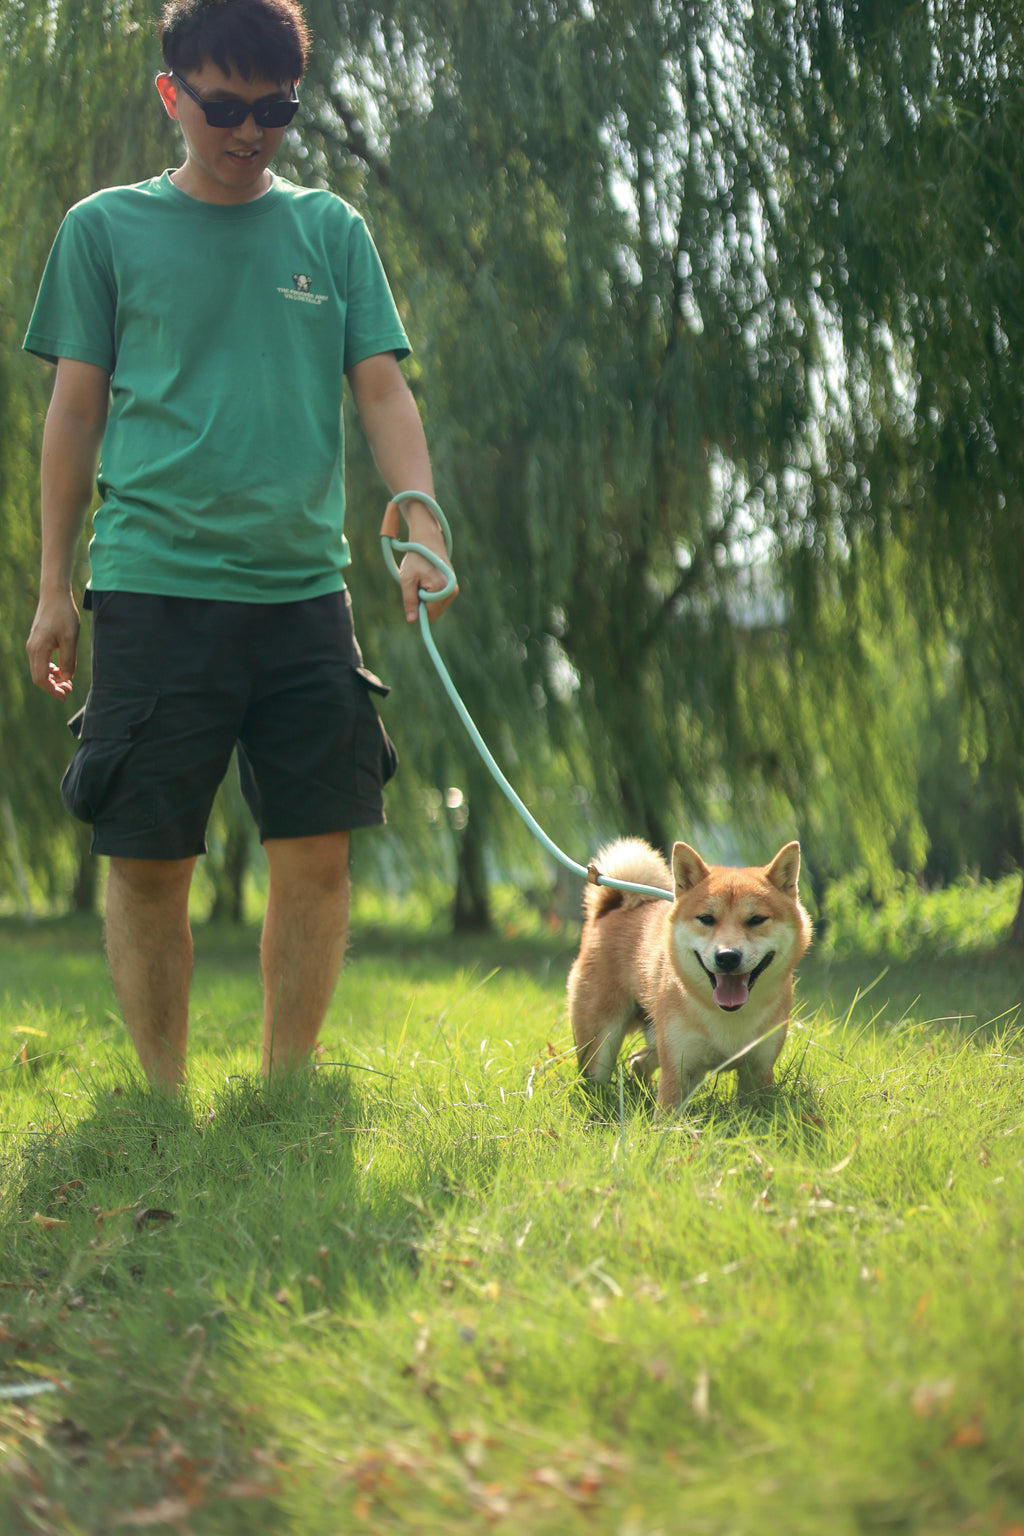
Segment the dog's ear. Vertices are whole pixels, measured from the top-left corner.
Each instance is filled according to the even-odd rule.
[[[786,894],[796,898],[800,868],[800,844],[796,840],[784,846],[765,869],[765,875],[770,883]]]
[[[710,876],[711,870],[696,852],[688,845],[682,842],[676,842],[673,847],[671,864],[674,882],[677,890],[688,890],[698,885]]]

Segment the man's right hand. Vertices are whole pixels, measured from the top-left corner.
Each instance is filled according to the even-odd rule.
[[[40,598],[26,647],[34,684],[55,698],[63,698],[70,692],[76,668],[80,618],[71,590],[74,555],[96,484],[97,462],[108,411],[110,375],[98,366],[63,357],[58,360],[54,387],[44,426],[41,465],[41,559]]]
[[[77,661],[77,650],[81,616],[69,590],[53,596],[41,595],[26,647],[33,683],[55,698],[63,699],[71,692]]]

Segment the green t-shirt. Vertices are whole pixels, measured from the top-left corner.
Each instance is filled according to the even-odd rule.
[[[260,602],[289,602],[342,589],[350,552],[344,536],[344,448],[341,410],[344,372],[366,357],[388,351],[404,357],[410,348],[373,243],[360,216],[328,191],[302,189],[274,176],[270,191],[250,203],[222,206],[193,199],[175,187],[166,171],[160,178],[99,192],[69,210],[50,253],[24,347],[46,359],[70,358],[98,365],[111,374],[111,407],[100,456],[98,509],[89,551],[94,589]]]

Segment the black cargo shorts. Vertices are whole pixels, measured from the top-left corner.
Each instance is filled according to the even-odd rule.
[[[62,798],[74,816],[93,825],[92,852],[113,856],[158,859],[186,858],[205,852],[205,830],[214,798],[237,745],[241,787],[263,840],[331,833],[384,822],[382,787],[397,768],[397,757],[371,698],[389,691],[364,665],[354,633],[347,591],[297,602],[260,604],[111,592],[87,592],[85,606],[92,609],[92,683],[85,707],[68,723],[80,742],[62,782]]]

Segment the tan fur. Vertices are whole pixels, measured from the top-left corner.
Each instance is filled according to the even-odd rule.
[[[626,1033],[642,1029],[646,1044],[630,1060],[630,1072],[647,1080],[659,1067],[658,1102],[661,1113],[677,1109],[707,1074],[744,1052],[732,1068],[738,1072],[740,1092],[772,1084],[774,1065],[784,1043],[791,1008],[793,969],[811,942],[811,923],[797,896],[801,849],[796,841],[785,845],[767,866],[738,869],[708,865],[685,843],[674,844],[671,868],[651,846],[638,840],[623,840],[602,850],[594,862],[604,876],[630,883],[662,887],[673,892],[672,902],[590,884],[585,895],[586,916],[579,953],[568,978],[569,1010],[581,1072],[595,1082],[609,1082]]]

